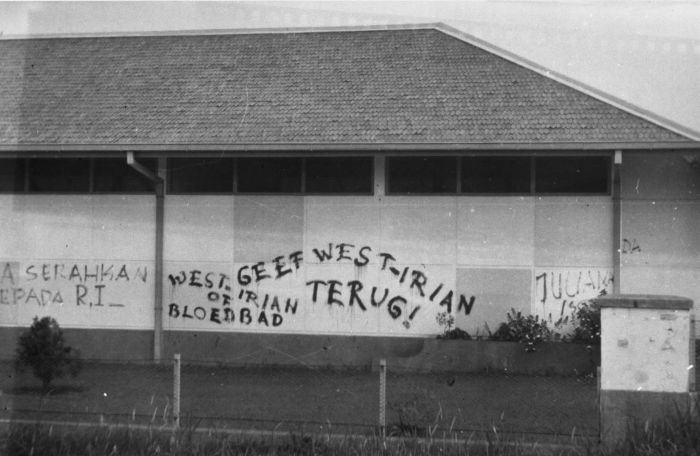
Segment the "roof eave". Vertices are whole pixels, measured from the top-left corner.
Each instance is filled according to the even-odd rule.
[[[32,154],[80,152],[109,153],[132,151],[137,152],[183,153],[190,152],[220,152],[243,153],[249,152],[288,153],[296,152],[313,153],[341,153],[345,152],[364,153],[389,152],[420,152],[441,151],[449,153],[486,151],[493,152],[562,152],[581,153],[617,150],[628,151],[695,150],[700,149],[700,142],[692,141],[677,142],[586,142],[510,143],[506,142],[494,143],[443,142],[437,143],[262,143],[174,144],[25,144],[0,144],[0,155]]]
[[[530,60],[517,55],[462,31],[443,23],[436,23],[434,29],[467,43],[485,50],[511,62],[519,65],[588,95],[596,99],[676,133],[696,142],[700,141],[700,132],[628,102],[596,88],[549,69]]]

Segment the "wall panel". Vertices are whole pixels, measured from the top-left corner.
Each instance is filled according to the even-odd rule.
[[[233,197],[229,195],[168,195],[165,200],[165,223],[164,256],[166,261],[214,261],[233,262],[234,222],[234,206]]]
[[[413,196],[384,197],[382,208],[381,219],[381,250],[390,253],[399,260],[416,264],[434,265],[443,264],[455,264],[457,255],[456,248],[457,209],[455,197],[433,196],[429,197]]]
[[[241,263],[268,261],[280,255],[285,255],[303,249],[304,215],[304,199],[300,196],[271,196],[259,195],[243,196],[237,195],[234,200],[234,261]]]
[[[684,159],[684,155],[696,156],[697,152],[689,151],[683,153],[662,151],[657,153],[624,154],[621,172],[621,195],[624,200],[652,200],[656,201],[669,200],[700,200],[700,171],[691,167],[688,162]]]
[[[538,197],[535,204],[535,265],[540,266],[612,266],[612,233],[613,211],[611,197]]]
[[[700,267],[700,201],[679,200],[675,201],[624,201],[622,212],[622,260],[624,265],[634,266],[651,265],[676,267]]]
[[[500,323],[506,321],[506,315],[512,309],[528,314],[530,313],[530,300],[532,285],[532,269],[490,268],[460,268],[457,272],[457,288],[462,292],[466,290],[476,298],[471,312],[467,315],[462,312],[457,312],[456,323],[472,335],[488,336],[489,331],[496,332]]]
[[[457,199],[458,215],[458,264],[463,265],[504,266],[532,266],[534,249],[534,205],[533,198],[527,197],[463,197]]]
[[[339,244],[344,243],[353,245],[347,249],[355,256],[358,249],[366,245],[373,249],[378,249],[380,245],[381,225],[381,205],[371,196],[310,196],[304,198],[306,211],[305,216],[305,250],[313,253],[313,248],[328,250],[328,246],[331,242],[337,250]],[[305,259],[309,262],[319,262],[317,255],[312,255]],[[371,261],[375,262],[375,257],[371,256]]]
[[[10,221],[8,228],[17,238],[20,248],[6,246],[14,242],[11,238],[1,242],[3,251],[10,255],[0,259],[0,268],[4,273],[0,282],[0,325],[29,326],[33,317],[52,316],[63,326],[69,328],[104,328],[153,329],[154,263],[154,197],[150,195],[45,195],[34,194],[9,196],[9,204],[2,207]]]

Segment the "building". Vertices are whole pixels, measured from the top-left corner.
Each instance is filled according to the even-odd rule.
[[[36,316],[53,315],[86,358],[129,360],[162,359],[180,351],[185,359],[207,362],[366,365],[373,357],[414,351],[422,339],[442,332],[439,315],[453,314],[457,325],[474,335],[489,335],[511,308],[564,322],[579,302],[606,292],[677,294],[700,301],[700,144],[695,133],[440,24],[422,26],[313,30],[224,32],[172,35],[15,39],[0,40],[0,218],[3,236],[0,246],[0,355],[11,358],[17,334]]]

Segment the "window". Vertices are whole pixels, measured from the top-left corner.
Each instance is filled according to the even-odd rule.
[[[0,159],[0,192],[6,193],[9,192],[21,192],[25,190],[25,159]]]
[[[141,193],[154,192],[154,185],[151,180],[141,174],[128,165],[125,159],[117,158],[99,158],[94,160],[93,188],[95,192],[116,192],[125,193],[130,192]],[[157,170],[157,159],[139,159],[138,161],[147,168],[155,173]]]
[[[610,194],[611,160],[609,155],[564,156],[534,155],[492,155],[484,154],[453,157],[387,157],[387,194],[448,194],[452,193],[471,194]]]
[[[234,166],[232,158],[168,158],[168,170],[169,192],[174,193],[231,193],[233,189],[233,180]]]
[[[529,194],[531,190],[531,175],[530,168],[531,158],[524,156],[472,156],[461,158],[461,192],[466,193],[485,193]]]
[[[242,193],[301,193],[302,158],[242,158],[237,160],[237,192]]]
[[[49,158],[29,159],[29,167],[28,190],[31,192],[62,192],[85,193],[89,192],[90,178],[90,160],[86,158],[67,158],[63,159]]]
[[[455,193],[457,180],[457,157],[388,157],[386,161],[388,182],[387,193]]]
[[[369,157],[339,157],[335,158],[308,158],[304,161],[306,165],[305,180],[305,191],[309,193],[362,194],[371,194],[373,190],[373,159]]]
[[[600,194],[609,193],[610,189],[609,185],[611,170],[610,158],[605,156],[547,157],[546,156],[535,157],[535,192],[540,193],[569,193]]]

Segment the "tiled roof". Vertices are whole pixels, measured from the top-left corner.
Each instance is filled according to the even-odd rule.
[[[488,143],[631,142],[688,142],[687,138],[435,29],[392,30],[319,32],[0,40],[0,145],[44,144],[63,145],[275,144]]]

